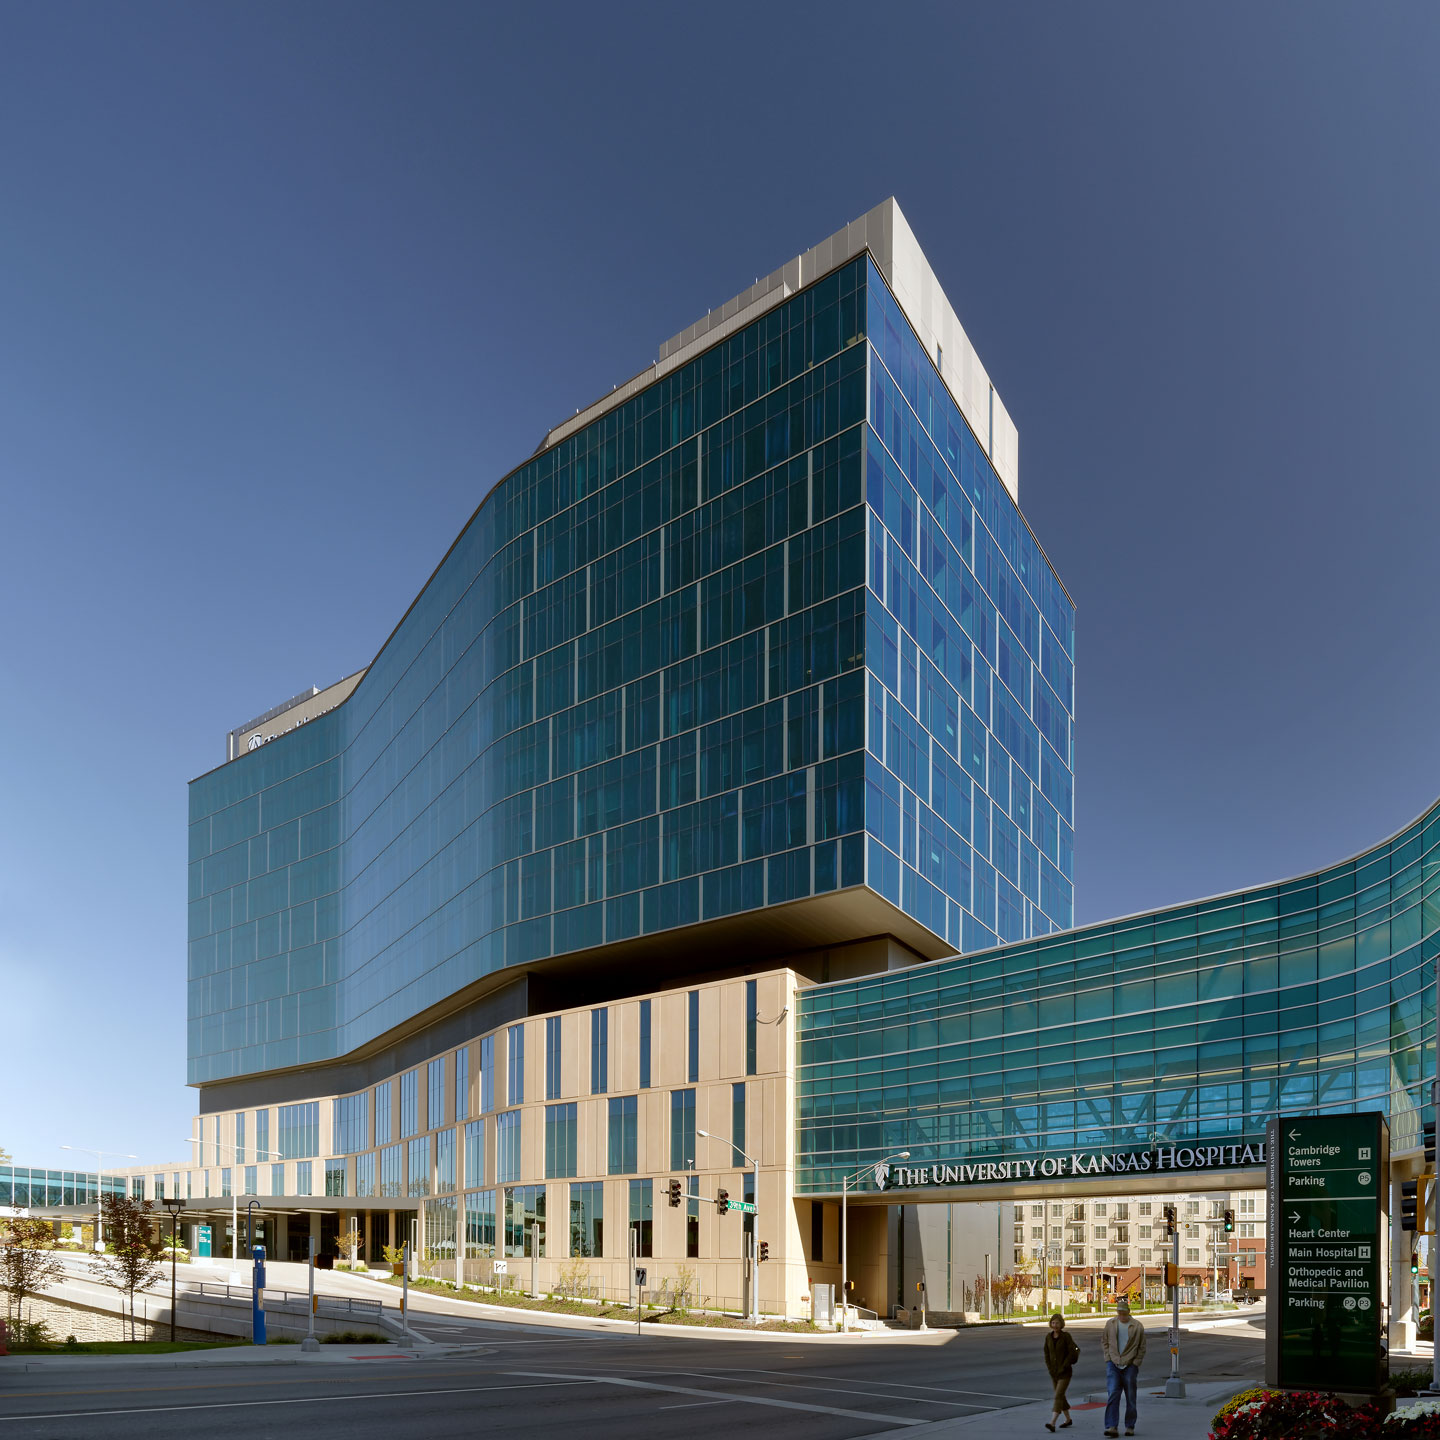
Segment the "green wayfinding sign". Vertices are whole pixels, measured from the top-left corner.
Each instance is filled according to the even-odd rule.
[[[1379,1111],[1350,1115],[1280,1117],[1269,1122],[1267,1145],[1267,1383],[1274,1386],[1353,1393],[1372,1393],[1382,1384],[1381,1343],[1386,1288],[1382,1263],[1388,1171],[1388,1126]]]

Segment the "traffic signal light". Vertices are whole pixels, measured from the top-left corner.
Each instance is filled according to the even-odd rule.
[[[1412,1275],[1419,1275],[1419,1261],[1418,1252],[1412,1251],[1410,1261],[1410,1271]]]
[[[729,1204],[728,1190],[722,1188],[717,1191],[716,1199],[717,1215],[723,1215],[728,1212]]]
[[[674,1208],[678,1208],[682,1201],[682,1189],[681,1182],[677,1179],[670,1179],[668,1187],[668,1204]]]
[[[1419,1207],[1418,1182],[1414,1180],[1403,1181],[1401,1188],[1401,1231],[1414,1232],[1419,1229]]]
[[[1233,1209],[1228,1208],[1223,1211],[1223,1226],[1225,1233],[1233,1233],[1235,1226],[1235,1213]]]
[[[1172,1205],[1166,1205],[1163,1209],[1166,1236],[1172,1236],[1176,1233],[1177,1223],[1177,1214],[1176,1207]]]
[[[1424,1124],[1423,1131],[1424,1158],[1427,1165],[1433,1165],[1436,1160],[1436,1124],[1433,1120]]]
[[[768,1242],[760,1241],[758,1247],[758,1262],[763,1263],[767,1261],[769,1257],[769,1247]]]
[[[1167,1261],[1164,1265],[1164,1284],[1169,1287],[1177,1287],[1180,1282],[1178,1265]]]

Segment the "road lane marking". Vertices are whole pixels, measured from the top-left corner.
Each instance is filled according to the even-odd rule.
[[[561,1379],[545,1384],[466,1387],[450,1387],[432,1390],[379,1392],[225,1402],[208,1402],[196,1405],[177,1405],[161,1407],[129,1407],[113,1409],[72,1412],[40,1412],[24,1415],[0,1415],[0,1423],[53,1420],[59,1418],[84,1418],[106,1416],[185,1412],[226,1408],[249,1408],[370,1399],[410,1398],[449,1394],[482,1393],[493,1390],[523,1390],[535,1388],[559,1388],[563,1386],[596,1382],[583,1379],[567,1380]]]
[[[785,1384],[775,1380],[751,1379],[744,1373],[723,1373],[670,1370],[653,1370],[645,1373],[689,1375],[707,1379],[769,1386],[779,1388],[822,1390],[827,1393],[857,1395],[886,1399],[901,1399],[909,1403],[965,1409],[969,1411],[994,1411],[1008,1407],[987,1405],[977,1400],[940,1400],[920,1396],[891,1394],[871,1389],[842,1388],[840,1380],[829,1380],[825,1385]],[[765,1374],[782,1374],[785,1372],[759,1372]],[[877,1381],[882,1386],[889,1382]]]
[[[1047,1396],[1021,1396],[997,1392],[982,1392],[953,1387],[914,1385],[903,1382],[878,1380],[873,1382],[891,1388],[925,1390],[948,1394],[977,1395],[991,1398],[1012,1400],[1027,1403],[1037,1403],[1051,1397]],[[801,1372],[786,1372],[745,1368],[731,1370],[727,1367],[717,1367],[714,1373],[725,1374],[733,1373],[743,1376],[748,1374],[775,1375],[797,1378],[822,1380],[829,1384],[838,1383],[835,1377],[814,1375]],[[697,1372],[676,1372],[681,1373],[701,1373]]]
[[[670,1410],[686,1408],[702,1408],[708,1406],[720,1404],[731,1403],[727,1401],[701,1401],[699,1402],[688,1402],[680,1404],[663,1406],[659,1407],[662,1410]]]
[[[729,1395],[713,1391],[610,1376],[581,1377],[567,1374],[540,1372],[509,1372],[514,1374],[574,1382],[587,1379],[591,1382],[664,1392],[687,1394],[713,1401],[722,1401],[820,1413],[906,1426],[928,1423],[914,1418],[750,1395]]]

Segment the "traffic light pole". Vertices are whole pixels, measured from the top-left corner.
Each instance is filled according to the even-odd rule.
[[[1180,1335],[1179,1316],[1179,1263],[1180,1245],[1179,1224],[1177,1216],[1172,1236],[1172,1260],[1175,1283],[1172,1287],[1172,1323],[1170,1339],[1171,1363],[1171,1372],[1165,1384],[1165,1398],[1186,1398],[1186,1387],[1181,1377],[1179,1339]]]

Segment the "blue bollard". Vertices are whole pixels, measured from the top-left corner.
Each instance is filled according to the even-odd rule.
[[[267,1345],[265,1312],[262,1305],[263,1291],[266,1281],[265,1262],[265,1248],[257,1245],[252,1252],[253,1263],[252,1286],[252,1343],[256,1345]]]

